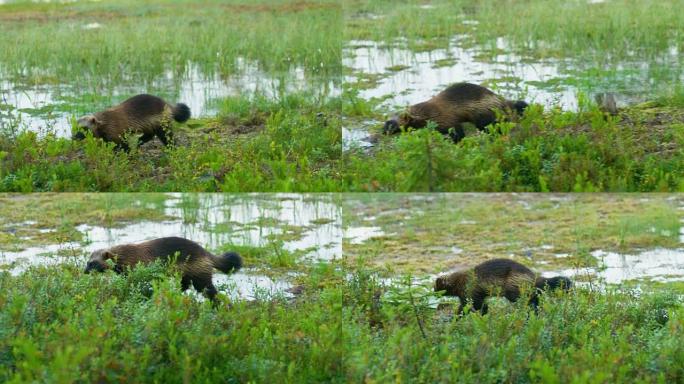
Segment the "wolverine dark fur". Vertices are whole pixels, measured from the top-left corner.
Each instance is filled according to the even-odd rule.
[[[429,120],[435,123],[439,132],[450,135],[454,142],[460,141],[465,135],[463,123],[472,123],[481,131],[487,126],[496,122],[497,111],[509,115],[513,113],[521,115],[529,104],[523,101],[513,101],[504,99],[486,88],[478,85],[467,83],[458,83],[452,85],[427,101],[410,106],[408,110],[396,116],[385,122],[384,129],[385,134],[399,133],[401,127],[424,128]]]
[[[172,140],[171,119],[181,123],[187,121],[190,117],[190,110],[187,105],[180,103],[172,105],[153,95],[142,94],[130,98],[118,105],[104,111],[82,117],[78,120],[78,124],[81,129],[90,130],[94,137],[103,139],[104,141],[115,142],[120,149],[128,150],[128,146],[124,139],[125,133],[143,133],[138,142],[141,145],[157,136],[164,145],[168,145]],[[83,131],[79,131],[72,137],[77,140],[85,138]]]
[[[132,268],[139,263],[150,263],[156,260],[168,261],[172,258],[180,269],[182,277],[181,286],[183,291],[187,290],[191,283],[198,292],[203,293],[209,298],[214,300],[217,291],[212,282],[213,269],[215,268],[227,274],[239,270],[242,266],[242,259],[236,252],[228,252],[218,257],[207,251],[200,245],[188,239],[176,237],[165,237],[134,244],[124,244],[105,249],[98,250],[92,253],[85,269],[85,274],[92,271],[103,272],[109,268],[108,259],[114,263],[114,270],[118,273],[125,272],[127,268]]]
[[[571,280],[561,276],[546,278],[537,275],[524,265],[509,259],[494,259],[482,263],[469,270],[455,272],[451,274],[436,278],[435,291],[445,291],[446,296],[457,296],[460,300],[459,313],[461,313],[467,300],[472,298],[474,310],[480,311],[484,315],[487,311],[485,300],[488,296],[499,295],[506,297],[509,301],[514,302],[518,300],[523,290],[530,289],[530,299],[529,304],[536,310],[538,303],[538,295],[541,291],[558,289],[569,290],[572,286]]]

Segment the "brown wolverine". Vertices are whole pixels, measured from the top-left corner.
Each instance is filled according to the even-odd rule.
[[[504,113],[515,113],[522,115],[528,104],[523,101],[515,101],[507,100],[484,87],[469,83],[458,83],[452,85],[427,101],[410,106],[407,110],[385,122],[384,129],[385,134],[399,133],[401,127],[424,128],[429,120],[435,123],[439,132],[449,135],[455,143],[459,141],[466,135],[462,123],[473,123],[479,130],[483,130],[487,125],[495,123],[497,111]]]
[[[108,260],[112,260],[115,272],[122,273],[140,263],[150,263],[156,260],[169,261],[173,256],[182,274],[181,287],[183,291],[187,290],[191,283],[198,292],[203,293],[209,298],[213,300],[218,292],[211,281],[214,267],[226,274],[239,270],[242,266],[242,259],[236,252],[228,252],[218,257],[207,251],[200,245],[188,239],[177,237],[165,237],[134,244],[127,244],[119,245],[106,249],[97,250],[92,253],[85,269],[85,274],[92,271],[103,272],[109,268]]]
[[[171,124],[172,119],[181,123],[187,121],[190,117],[190,109],[186,104],[180,103],[173,105],[156,96],[145,94],[141,94],[130,98],[118,105],[100,112],[82,117],[78,120],[78,124],[81,129],[90,130],[94,137],[103,139],[104,141],[115,142],[118,148],[128,150],[128,146],[124,139],[125,133],[143,133],[138,142],[141,145],[157,136],[164,145],[168,145],[172,141]],[[84,131],[79,131],[72,137],[77,140],[85,139]]]
[[[462,312],[467,299],[472,299],[474,310],[479,310],[483,314],[487,313],[486,298],[493,295],[502,295],[512,302],[517,301],[525,287],[531,290],[529,304],[536,310],[538,303],[538,292],[548,289],[554,290],[559,288],[568,291],[572,286],[572,281],[566,277],[560,276],[545,278],[537,275],[524,265],[509,259],[494,259],[482,263],[469,270],[455,272],[445,276],[437,277],[435,284],[435,291],[445,291],[445,295],[459,297],[460,303],[458,313]]]

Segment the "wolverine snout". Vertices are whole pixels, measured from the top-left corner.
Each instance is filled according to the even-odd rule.
[[[383,131],[386,134],[391,134],[396,133],[400,131],[400,128],[397,117],[393,117],[385,122],[384,126]]]
[[[84,273],[88,274],[92,271],[97,272],[104,272],[105,268],[100,264],[95,262],[88,262],[84,271]]]

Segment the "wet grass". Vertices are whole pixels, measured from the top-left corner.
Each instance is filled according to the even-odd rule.
[[[390,300],[381,294],[386,288],[376,274],[367,269],[358,269],[344,293],[343,321],[345,342],[352,345],[346,357],[349,381],[430,383],[439,382],[486,383],[651,382],[676,382],[684,380],[684,372],[679,362],[684,354],[684,347],[678,339],[684,325],[684,309],[680,298],[666,290],[635,297],[634,292],[609,291],[602,294],[580,289],[561,296],[545,295],[539,313],[531,312],[521,300],[514,305],[493,299],[488,315],[471,314],[461,318],[454,316],[452,308],[435,309],[428,298],[435,296],[416,287],[404,289],[403,300]]]
[[[190,64],[198,65],[205,75],[229,75],[237,73],[240,58],[255,62],[267,72],[283,72],[299,67],[308,73],[333,75],[339,71],[341,38],[341,16],[339,7],[333,2],[322,0],[293,2],[277,0],[262,0],[257,2],[196,0],[156,1],[127,1],[79,2],[72,4],[33,4],[29,2],[2,6],[0,12],[2,40],[0,48],[5,53],[1,60],[5,74],[30,84],[60,82],[79,85],[85,93],[99,94],[105,87],[152,80],[169,72],[180,80]],[[87,24],[98,23],[101,27],[88,29]]]
[[[421,274],[438,274],[455,267],[470,266],[495,257],[515,257],[540,271],[595,266],[597,262],[589,253],[595,250],[626,252],[657,247],[674,248],[681,245],[679,237],[682,214],[677,208],[683,203],[678,196],[655,194],[640,195],[628,194],[520,194],[361,194],[348,197],[344,203],[344,227],[379,227],[384,234],[356,245],[345,240],[344,253],[349,260],[360,260],[391,275],[404,273]]]
[[[301,94],[291,94],[277,101],[262,97],[232,98],[221,100],[218,117],[192,120],[184,126],[175,128],[176,145],[165,149],[156,139],[128,153],[115,150],[112,145],[92,138],[79,142],[50,135],[40,136],[30,131],[0,137],[0,191],[37,191],[325,191],[338,190],[340,186],[339,165],[341,154],[341,131],[339,123],[339,99],[328,99],[317,102]]]
[[[391,42],[398,37],[405,39],[406,45],[417,50],[446,46],[455,34],[464,34],[465,43],[493,48],[497,47],[496,41],[503,36],[510,42],[515,52],[538,58],[580,56],[585,58],[589,56],[602,62],[618,58],[639,58],[654,57],[667,53],[672,46],[682,49],[684,17],[681,13],[673,11],[684,5],[681,0],[657,1],[643,1],[636,4],[627,0],[620,0],[591,4],[583,0],[565,1],[561,0],[520,2],[512,0],[458,1],[435,0],[427,3],[422,1],[407,1],[399,3],[383,0],[371,0],[367,1],[349,0],[345,3],[345,30],[347,39]]]

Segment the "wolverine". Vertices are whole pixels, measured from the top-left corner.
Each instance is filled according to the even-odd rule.
[[[497,121],[497,111],[508,115],[515,114],[522,115],[528,104],[524,101],[514,101],[505,99],[484,87],[469,83],[459,83],[451,85],[437,95],[426,101],[411,106],[405,111],[385,122],[383,130],[385,134],[391,134],[398,133],[402,127],[421,128],[425,127],[429,121],[435,122],[438,131],[451,137],[454,142],[458,142],[465,137],[463,123],[471,123],[481,130]]]
[[[204,294],[214,302],[217,291],[212,282],[213,269],[215,268],[226,274],[239,270],[242,266],[242,259],[236,252],[228,252],[219,257],[215,256],[193,241],[178,237],[165,237],[134,244],[124,244],[94,251],[91,255],[84,272],[88,274],[92,271],[103,272],[111,267],[107,260],[111,260],[115,272],[122,273],[138,264],[152,263],[157,260],[167,262],[173,260],[181,272],[181,287],[184,292],[192,284],[196,291]]]
[[[545,278],[537,275],[527,267],[515,261],[508,259],[493,259],[482,263],[470,269],[456,272],[436,278],[435,291],[444,291],[446,296],[459,296],[460,305],[457,313],[461,314],[467,300],[472,299],[473,309],[479,311],[483,314],[487,314],[487,306],[485,300],[488,296],[501,295],[512,302],[516,302],[525,288],[530,289],[530,298],[529,303],[536,311],[538,304],[538,295],[541,291],[560,289],[567,291],[572,287],[572,281],[566,277],[560,276]]]
[[[103,139],[104,141],[116,143],[117,148],[127,151],[129,148],[124,136],[128,133],[143,133],[139,140],[139,146],[151,140],[156,136],[164,145],[168,145],[173,139],[171,130],[172,120],[182,123],[187,121],[190,117],[190,109],[186,104],[180,103],[173,105],[156,96],[144,94],[131,97],[118,105],[103,111],[82,117],[78,121],[79,131],[72,137],[77,141],[85,138],[84,130],[91,131],[94,137]]]

